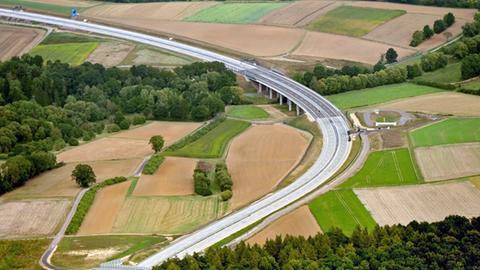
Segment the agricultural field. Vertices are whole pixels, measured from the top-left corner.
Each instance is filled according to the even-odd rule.
[[[282,3],[264,2],[266,3],[228,3],[215,5],[205,9],[203,9],[192,15],[184,19],[185,21],[199,22],[222,23],[236,23],[240,24],[245,23],[252,23],[256,22],[265,15],[276,9],[283,7],[286,4]]]
[[[443,90],[436,88],[408,83],[389,85],[366,89],[353,91],[327,96],[326,98],[332,102],[341,109],[347,109],[372,105],[386,102],[409,97],[421,96],[422,95],[439,92],[443,91]]]
[[[263,108],[255,106],[247,105],[243,105],[241,106],[235,106],[229,107],[226,113],[227,116],[231,117],[245,120],[266,119],[270,117],[270,116]]]
[[[88,57],[97,47],[99,43],[93,42],[88,43],[69,43],[46,45],[39,45],[31,50],[30,53],[32,55],[38,55],[42,56],[45,61],[54,61],[59,60],[63,62],[68,63],[72,65],[79,65],[83,63]]]
[[[391,225],[400,223],[405,225],[414,220],[420,222],[424,221],[429,222],[439,221],[450,215],[459,215],[467,217],[475,217],[480,215],[480,190],[467,181],[442,184],[430,184],[396,187],[369,188],[367,189],[355,189],[354,191],[379,225]]]
[[[87,61],[95,64],[97,63],[101,64],[106,67],[111,67],[116,66],[121,64],[124,60],[131,52],[134,48],[134,46],[130,44],[115,42],[104,42],[99,44],[95,50],[91,52],[85,61]]]
[[[0,269],[5,270],[13,269],[32,270],[39,270],[43,269],[38,265],[38,260],[43,253],[47,248],[50,242],[50,239],[36,239],[34,240],[4,240],[0,241]]]
[[[351,235],[354,229],[358,226],[365,227],[370,230],[374,228],[376,224],[370,214],[352,190],[333,190],[324,194],[312,201],[309,205],[310,210],[316,219],[323,232],[327,232],[333,228],[341,228],[346,235]]]
[[[378,26],[395,18],[405,14],[405,10],[392,10],[372,8],[366,8],[347,6],[342,6],[326,13],[308,25],[308,29],[316,31],[359,37],[363,36],[367,34]]]
[[[417,178],[410,154],[407,148],[393,150],[379,151],[371,153],[364,165],[359,172],[345,182],[339,187],[344,188],[354,188],[365,187],[384,186],[399,185],[414,184],[419,182]]]
[[[157,246],[164,246],[167,242],[163,236],[123,235],[109,235],[107,236],[94,236],[66,237],[60,242],[57,249],[52,258],[52,263],[56,266],[66,269],[89,269],[97,266],[101,263],[114,259],[123,257],[127,255],[139,253],[146,249]]]
[[[180,149],[170,152],[165,152],[165,155],[190,157],[195,158],[214,158],[221,157],[225,151],[227,145],[230,140],[247,129],[251,125],[247,122],[241,121],[239,120],[227,119],[212,130],[197,140]]]
[[[72,6],[67,6],[55,3],[58,2],[68,2],[64,0],[44,1],[36,1],[14,0],[0,0],[0,5],[9,6],[16,6],[21,5],[24,9],[40,11],[59,14],[67,16],[71,14]],[[79,0],[74,2],[81,3]],[[70,1],[73,2],[75,1]]]
[[[229,150],[226,162],[233,181],[233,196],[231,200],[231,208],[237,208],[272,191],[275,187],[300,161],[308,146],[311,138],[306,134],[287,126],[278,124],[276,125],[256,125],[252,127],[233,140]]]
[[[428,72],[423,74],[422,76],[415,78],[415,80],[442,83],[452,83],[461,81],[461,62],[457,62],[457,63],[450,64],[445,67],[432,72]]]
[[[278,235],[283,236],[289,235],[294,236],[302,236],[306,237],[313,236],[321,232],[321,230],[315,219],[309,210],[308,206],[303,206],[281,217],[273,222],[256,234],[247,240],[246,243],[251,245],[255,244],[262,245],[269,239],[275,239]]]
[[[475,142],[480,141],[480,118],[450,118],[443,121],[439,122],[414,130],[410,132],[410,138],[414,147],[423,147],[448,144],[462,143]]]
[[[322,14],[327,12],[327,11],[336,7],[337,6],[334,2],[328,1],[311,1],[308,0],[304,1],[296,1],[274,11],[267,14],[260,19],[259,23],[263,24],[284,26],[291,27],[303,27],[309,24],[313,20]]]
[[[480,116],[480,96],[469,95],[455,92],[444,91],[446,92],[433,93],[387,103],[375,106],[380,109],[392,109],[413,112],[421,112],[433,114],[446,114],[458,116]],[[461,106],[457,105],[461,103]]]
[[[156,67],[165,68],[170,68],[185,65],[200,61],[189,56],[183,55],[173,52],[156,48],[151,47],[142,45],[137,45],[134,50],[129,53],[124,59],[121,63],[122,66],[141,65],[151,65]]]
[[[53,234],[66,214],[70,204],[70,200],[58,199],[47,199],[43,200],[31,200],[4,202],[0,206],[0,237],[5,238],[28,237],[48,236]]]
[[[458,144],[416,148],[415,153],[416,159],[420,169],[426,181],[433,181],[460,178],[468,176],[480,174],[480,143],[467,143],[465,144]]]
[[[14,56],[20,56],[26,53],[38,43],[40,42],[45,34],[45,30],[36,28],[32,28],[9,26],[0,24],[0,61],[4,61],[9,59]]]
[[[138,181],[133,192],[133,196],[156,196],[189,195],[194,194],[194,190],[193,173],[197,163],[196,159],[181,158],[175,157],[166,157],[164,161],[153,175],[147,175],[143,174]]]

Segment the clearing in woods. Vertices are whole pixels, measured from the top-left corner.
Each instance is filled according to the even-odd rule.
[[[352,190],[332,190],[318,197],[309,204],[309,208],[315,217],[323,232],[327,232],[335,227],[343,230],[346,235],[351,235],[356,226],[360,226],[368,228],[370,230],[374,228],[376,224],[375,222],[367,210],[362,204]]]
[[[480,118],[451,118],[414,130],[410,132],[410,137],[414,147],[422,147],[449,144],[473,142],[480,141]]]
[[[427,147],[415,148],[415,154],[417,163],[426,181],[432,181],[458,178],[480,174],[480,143],[467,143],[465,144],[458,144]]]
[[[59,60],[66,63],[73,65],[79,65],[83,63],[93,51],[97,48],[98,44],[97,42],[91,42],[87,43],[69,43],[46,45],[39,45],[31,50],[30,53],[32,55],[38,55],[42,56],[45,61],[54,61]]]
[[[287,4],[281,3],[271,3],[233,3],[219,4],[199,11],[193,15],[186,18],[185,21],[202,22],[229,23],[252,23],[256,22],[265,15],[278,8],[285,6]]]
[[[399,223],[405,225],[414,220],[421,222],[433,222],[440,221],[450,215],[460,215],[468,218],[475,217],[480,215],[480,191],[473,184],[468,181],[441,184],[428,184],[409,186],[360,189],[353,190],[372,215],[375,220],[380,226],[397,224]]]
[[[45,31],[41,29],[21,27],[17,27],[4,25],[0,25],[0,61],[4,61],[9,59],[13,57],[22,55],[27,52],[41,40],[45,33]]]
[[[371,153],[364,165],[356,174],[341,185],[339,186],[342,188],[370,187],[377,186],[402,185],[418,183],[419,181],[417,178],[409,151],[409,149],[402,149],[379,151]]]
[[[372,8],[364,8],[348,6],[341,6],[327,13],[311,23],[308,27],[308,29],[316,31],[347,35],[357,37],[363,36],[382,24],[394,18],[402,15],[406,13],[404,10],[392,10]]]
[[[240,106],[231,106],[227,111],[226,115],[232,117],[247,120],[262,119],[266,119],[270,117],[270,115],[263,109],[259,107],[250,105],[242,105]]]
[[[437,92],[443,91],[443,90],[436,88],[408,83],[404,83],[400,84],[388,85],[378,87],[352,91],[328,96],[325,97],[341,109],[346,109],[371,105],[408,97],[412,97]]]

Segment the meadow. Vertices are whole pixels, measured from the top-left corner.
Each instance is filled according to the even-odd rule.
[[[324,194],[312,201],[309,205],[310,210],[314,216],[323,231],[326,232],[335,227],[343,230],[346,235],[351,235],[354,229],[358,226],[365,227],[370,230],[376,226],[375,222],[361,202],[356,196],[352,190],[333,190]]]
[[[441,83],[452,83],[461,81],[461,62],[457,62],[459,63],[450,64],[445,67],[432,72],[425,73],[421,76],[416,78],[415,80],[421,81],[425,81]]]
[[[30,54],[35,55],[39,55],[43,57],[45,61],[54,61],[59,60],[66,63],[73,65],[79,65],[83,63],[91,53],[95,50],[98,45],[98,42],[88,42],[86,43],[66,43],[62,44],[40,45],[34,48],[30,52]]]
[[[414,130],[410,133],[410,138],[414,147],[421,147],[439,145],[460,143],[475,142],[480,141],[480,118],[449,118],[449,119],[421,128]]]
[[[38,264],[38,260],[50,243],[50,239],[38,239],[36,240],[4,240],[0,241],[0,269],[5,270],[15,269],[32,270],[37,270],[42,269]]]
[[[384,186],[399,185],[414,184],[419,182],[415,172],[410,154],[408,149],[398,149],[392,150],[374,152],[370,154],[366,162],[359,172],[345,182],[339,187],[343,188],[352,188],[367,187]]]
[[[278,8],[285,6],[287,4],[281,3],[229,3],[225,4],[218,4],[205,9],[203,9],[185,19],[186,21],[218,23],[234,23],[239,24],[252,23],[256,22],[265,15]]]
[[[398,99],[423,95],[443,91],[443,90],[436,88],[408,83],[404,83],[400,84],[395,84],[360,90],[353,91],[327,96],[325,97],[341,109],[346,109],[367,106],[386,102]]]
[[[327,13],[308,25],[308,29],[316,31],[359,37],[364,36],[378,26],[390,20],[406,13],[404,10],[392,10],[373,8],[367,8],[347,6],[341,6]]]
[[[263,119],[269,118],[270,115],[263,109],[259,107],[249,105],[246,105],[242,106],[234,106],[230,108],[227,112],[227,116],[246,120]]]

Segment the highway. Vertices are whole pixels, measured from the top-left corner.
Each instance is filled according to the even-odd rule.
[[[180,257],[196,252],[200,252],[219,241],[232,234],[283,208],[310,193],[330,179],[341,167],[346,160],[351,150],[351,143],[348,139],[347,131],[349,130],[348,122],[340,110],[324,98],[312,90],[282,75],[271,70],[203,49],[173,41],[112,27],[43,15],[31,13],[0,9],[0,16],[9,17],[59,26],[69,29],[75,29],[142,43],[188,55],[207,61],[218,61],[224,63],[227,68],[250,79],[272,88],[295,103],[313,118],[317,123],[322,131],[323,137],[323,146],[321,154],[309,170],[290,185],[266,196],[239,210],[229,215],[209,224],[198,230],[173,241],[170,245],[139,263],[138,266],[149,268],[160,263],[168,258],[176,256]]]

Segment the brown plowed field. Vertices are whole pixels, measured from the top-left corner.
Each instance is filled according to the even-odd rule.
[[[44,173],[26,182],[25,185],[13,191],[2,196],[2,198],[10,199],[25,198],[52,197],[74,197],[80,189],[76,183],[71,178],[71,174],[77,164],[78,163],[69,163],[61,167]],[[107,179],[118,176],[127,176],[131,175],[142,160],[140,159],[131,159],[127,160],[103,161],[88,162],[86,163],[92,167],[97,177],[97,183]]]
[[[370,64],[374,64],[379,60],[381,55],[385,53],[392,46],[397,52],[399,56],[399,59],[414,53],[415,50],[401,48],[377,42],[352,37],[316,32],[308,32],[305,37],[302,43],[293,53],[294,56],[304,56],[327,59],[339,59]]]
[[[141,158],[153,152],[147,141],[108,137],[100,139],[94,141],[71,149],[60,153],[56,156],[58,161],[71,162],[79,162],[103,160],[115,160],[122,159]]]
[[[432,222],[443,220],[446,216],[453,215],[459,215],[469,217],[475,217],[480,215],[480,191],[474,185],[467,181],[443,184],[429,184],[410,186],[380,188],[356,189],[354,191],[375,220],[380,226],[396,224],[400,223],[405,225],[414,220]]]
[[[33,201],[15,201],[3,203],[0,204],[0,238],[13,238],[19,236],[41,236],[50,235],[54,233],[59,223],[64,217],[71,202],[67,200],[37,200]]]
[[[84,220],[82,223],[78,233],[79,235],[109,233],[112,228],[117,215],[121,208],[127,192],[131,184],[131,181],[127,181],[121,183],[106,187],[97,192],[95,199]]]
[[[436,114],[449,114],[461,116],[480,116],[480,97],[478,96],[469,95],[447,91],[448,92],[443,92],[419,96],[383,104],[375,107],[383,109],[394,109],[415,112],[422,112]]]
[[[134,48],[134,46],[129,44],[120,43],[112,42],[105,43],[100,43],[97,47],[88,57],[86,61],[93,63],[98,63],[108,67],[116,66],[120,64],[128,55]]]
[[[0,25],[0,61],[4,61],[9,59],[13,57],[22,55],[32,49],[35,45],[41,41],[45,32],[44,30],[31,28],[8,26],[4,25]]]
[[[218,4],[214,2],[201,1],[199,2],[181,2],[159,3],[126,4],[106,4],[91,8],[81,14],[83,15],[104,18],[137,18],[142,19],[165,20],[181,20],[203,9]]]
[[[116,134],[110,137],[116,138],[120,138],[140,140],[144,140],[149,141],[152,136],[157,135],[161,135],[165,141],[165,145],[169,145],[182,138],[201,126],[202,123],[176,122],[153,122],[141,127],[132,129]]]
[[[270,192],[288,173],[300,160],[308,146],[310,139],[303,133],[293,128],[283,125],[278,124],[276,125],[261,125],[253,126],[233,140],[229,150],[226,162],[233,181],[233,196],[231,200],[231,204],[233,208],[237,208],[262,196]]]
[[[133,194],[137,196],[149,196],[172,195],[189,195],[194,193],[193,172],[196,166],[197,160],[193,159],[172,157],[167,157],[156,172],[152,175],[142,175],[138,181]]]
[[[440,146],[416,148],[415,151],[415,157],[422,173],[426,181],[430,181],[451,179],[480,174],[480,143],[466,143],[464,144],[444,145]]]
[[[325,13],[338,5],[334,2],[330,1],[297,1],[284,7],[269,13],[260,20],[259,23],[263,24],[284,26],[293,27],[301,27],[305,26],[317,17]]]
[[[309,236],[313,236],[322,231],[321,230],[318,224],[307,206],[302,206],[275,221],[246,241],[247,243],[252,245],[255,244],[263,245],[267,239],[275,239],[277,235],[286,236],[284,235],[301,236],[307,237]]]

